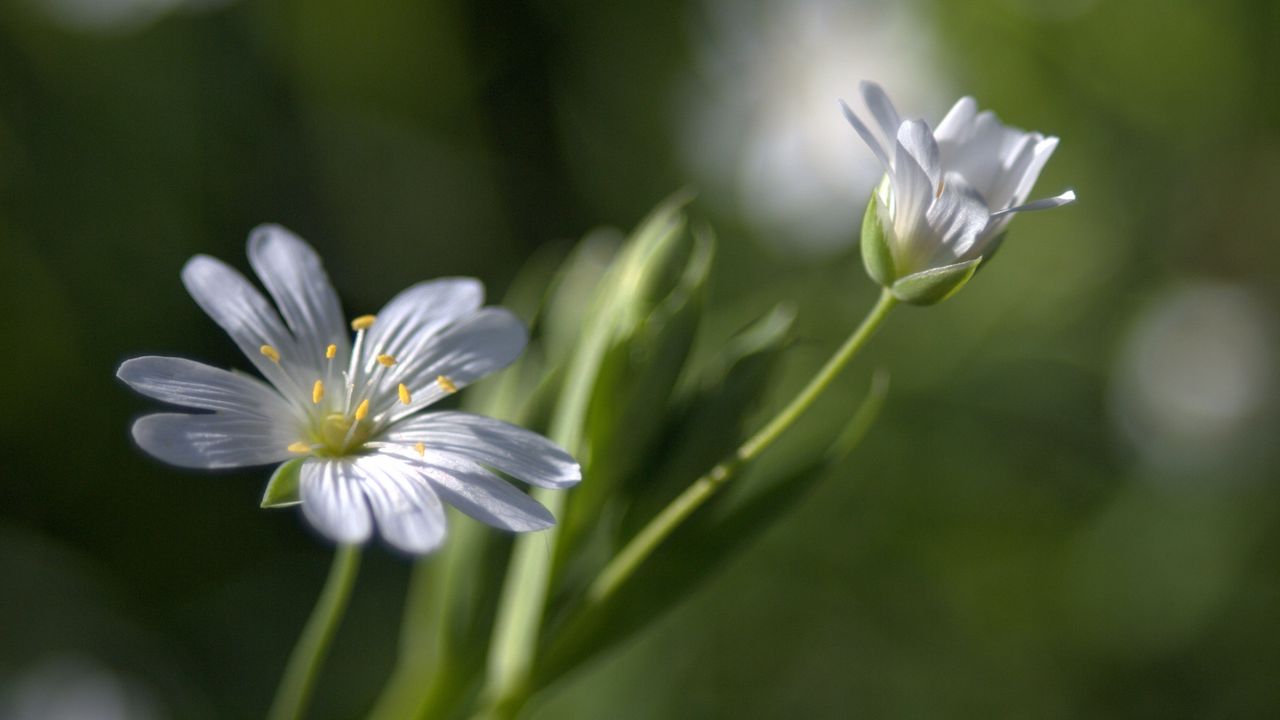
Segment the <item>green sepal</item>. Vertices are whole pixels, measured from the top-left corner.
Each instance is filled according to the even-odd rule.
[[[960,290],[976,272],[982,257],[967,261],[922,271],[904,277],[892,284],[891,291],[895,298],[904,302],[917,305],[932,305],[946,299]]]
[[[860,242],[863,261],[868,275],[881,286],[888,287],[894,283],[896,275],[892,253],[887,240],[885,227],[881,219],[880,204],[877,193],[873,191],[864,214]]]
[[[300,476],[300,470],[305,458],[295,458],[284,463],[278,467],[270,478],[260,505],[263,509],[285,507],[301,503],[299,492]]]

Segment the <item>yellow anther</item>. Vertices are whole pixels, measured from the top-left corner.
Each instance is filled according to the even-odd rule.
[[[355,412],[354,416],[357,421],[361,421],[367,417],[369,410],[369,400],[365,399],[360,403]]]
[[[313,386],[312,395],[313,404],[319,404],[324,396],[324,386],[322,380],[316,380]]]
[[[337,347],[335,344],[331,344],[326,347],[325,355],[326,359],[333,359],[335,356],[337,351]]]
[[[391,367],[397,364],[396,358],[388,354],[381,354],[377,356],[377,362],[386,367]]]
[[[280,353],[272,346],[263,344],[260,348],[260,353],[275,363],[279,364],[281,357]]]
[[[291,444],[287,447],[287,450],[294,453],[307,453],[311,451],[311,447],[303,442],[299,441]]]
[[[423,442],[418,442],[415,444],[415,448],[419,455],[425,457],[425,446]]]
[[[450,378],[444,375],[438,375],[435,382],[440,389],[447,393],[455,393],[459,390]]]
[[[361,330],[365,330],[371,327],[374,323],[376,319],[374,315],[363,315],[352,320],[350,324],[353,330],[357,331]]]
[[[401,402],[406,405],[410,404],[412,400],[412,397],[408,389],[405,384],[401,383],[398,387],[398,394]]]

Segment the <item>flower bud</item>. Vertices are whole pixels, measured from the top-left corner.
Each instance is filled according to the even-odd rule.
[[[934,131],[922,120],[902,120],[881,87],[864,81],[860,90],[873,122],[867,125],[846,105],[841,104],[846,118],[869,146],[886,171],[885,178],[873,192],[864,216],[861,249],[868,274],[902,301],[922,305],[937,303],[958,291],[998,247],[1013,213],[1061,206],[1075,201],[1075,193],[1070,189],[1055,197],[1026,203],[1033,184],[1058,143],[1058,139],[1005,126],[989,111],[979,113],[972,97],[961,98]]]

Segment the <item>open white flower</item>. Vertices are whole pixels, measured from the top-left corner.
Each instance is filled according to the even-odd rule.
[[[507,310],[483,305],[483,285],[471,278],[449,278],[419,283],[397,295],[376,315],[353,319],[354,343],[336,295],[313,248],[283,228],[264,225],[250,234],[248,260],[279,308],[279,313],[243,275],[208,255],[191,258],[182,271],[182,280],[197,303],[227,332],[268,381],[179,358],[144,356],[123,362],[117,375],[138,392],[168,403],[212,412],[151,414],[134,424],[133,437],[144,450],[167,463],[192,468],[227,468],[289,462],[274,477],[264,504],[300,504],[305,515],[320,532],[341,544],[367,541],[375,523],[386,542],[409,553],[426,553],[439,546],[447,531],[442,499],[477,520],[510,531],[540,530],[555,524],[546,508],[495,474],[494,470],[541,487],[566,488],[580,481],[580,466],[563,450],[536,433],[490,418],[454,411],[422,412],[431,404],[515,360],[528,338],[522,323]]]
[[[1038,176],[1059,142],[1057,138],[1002,125],[992,111],[978,112],[974,98],[962,97],[933,131],[924,120],[903,120],[881,87],[864,81],[859,88],[873,122],[865,123],[842,101],[845,116],[882,164],[887,174],[873,195],[864,226],[864,256],[873,279],[908,295],[932,278],[961,278],[960,284],[970,276],[979,262],[994,253],[1013,213],[1057,207],[1075,201],[1075,192],[1069,189],[1058,196],[1027,203],[1027,199]],[[886,254],[867,242],[883,243]],[[926,302],[942,299],[927,293]]]

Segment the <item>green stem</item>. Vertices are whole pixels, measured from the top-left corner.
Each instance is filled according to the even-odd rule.
[[[877,330],[897,301],[886,288],[881,294],[876,304],[853,333],[791,402],[731,455],[698,479],[648,523],[606,566],[588,589],[588,602],[595,604],[608,599],[677,527],[704,503],[744,465],[757,457],[783,434],[810,407]]]
[[[269,713],[270,720],[298,720],[305,714],[318,674],[345,610],[358,572],[361,549],[354,545],[342,545],[336,550],[329,574],[316,605],[290,657]]]

